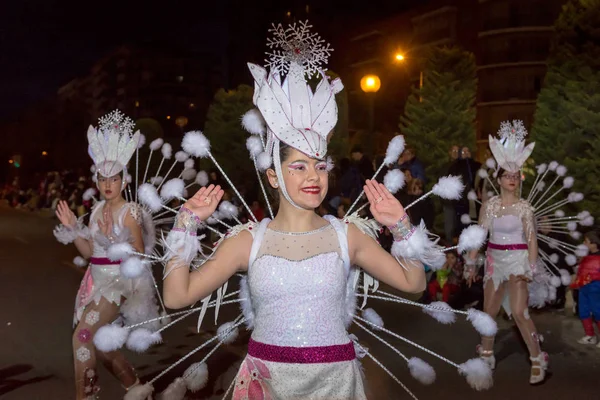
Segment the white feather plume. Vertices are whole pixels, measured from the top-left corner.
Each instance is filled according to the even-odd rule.
[[[263,145],[259,137],[255,136],[250,136],[246,141],[246,146],[252,158],[257,157],[263,150]]]
[[[172,156],[172,148],[171,144],[167,143],[164,143],[161,149],[161,152],[164,158],[166,159],[170,159]]]
[[[185,187],[185,184],[183,180],[178,178],[175,178],[168,181],[162,186],[160,196],[165,201],[169,201],[175,198],[180,198],[183,196],[183,192]]]
[[[169,384],[165,390],[156,397],[157,400],[185,400],[185,395],[187,391],[187,387],[185,382],[183,378],[178,377],[174,381]]]
[[[475,358],[467,361],[459,366],[459,372],[464,376],[471,387],[479,391],[491,388],[493,385],[492,371],[489,365],[481,358]]]
[[[362,311],[362,317],[374,325],[370,326],[374,329],[376,329],[384,327],[384,322],[382,318],[375,310],[371,308],[367,308]]]
[[[186,169],[190,169],[195,167],[195,160],[191,158],[188,158],[184,163],[184,168]]]
[[[140,277],[144,271],[144,261],[137,257],[130,257],[120,264],[120,269],[121,275],[127,278],[131,279]]]
[[[88,201],[92,199],[95,195],[96,193],[96,189],[94,188],[89,188],[84,192],[82,197],[84,201]]]
[[[567,171],[567,168],[565,166],[561,165],[556,168],[556,174],[561,177],[566,175]]]
[[[228,201],[222,201],[219,206],[219,212],[221,216],[225,219],[232,219],[237,217],[239,213],[238,209],[235,205]]]
[[[234,322],[226,322],[220,326],[217,330],[217,335],[223,343],[228,344],[233,343],[237,339],[239,331],[237,327],[234,328]]]
[[[139,139],[137,147],[139,149],[143,147],[145,145],[146,141],[146,136],[144,134],[140,133]]]
[[[162,144],[163,146],[164,140],[161,138],[157,138],[150,143],[149,147],[152,151],[156,151],[161,148]]]
[[[550,261],[555,264],[558,263],[559,259],[559,255],[555,253],[554,253],[550,255]]]
[[[208,139],[203,135],[201,131],[190,131],[185,134],[182,143],[182,149],[192,156],[202,158],[207,156],[210,152],[210,143]]]
[[[272,164],[272,160],[271,156],[267,153],[265,152],[261,152],[263,153],[260,153],[256,161],[257,169],[258,167],[259,171],[263,172],[270,168]]]
[[[479,177],[482,179],[486,179],[488,176],[488,172],[484,169],[479,169],[477,172]]]
[[[389,166],[396,163],[398,160],[405,147],[405,138],[401,135],[397,135],[390,141],[386,150],[386,155],[383,161],[385,165]]]
[[[200,390],[206,386],[209,377],[207,365],[204,363],[199,363],[199,362],[191,365],[187,368],[183,375],[187,388],[192,392],[196,392]]]
[[[107,257],[112,261],[126,260],[134,250],[132,245],[126,242],[121,243],[116,243],[109,246],[107,252]]]
[[[206,187],[208,185],[209,179],[208,174],[205,172],[207,171],[200,170],[196,176],[195,182],[202,187]]]
[[[96,166],[93,163],[92,166],[90,168],[90,172],[93,174],[95,174],[97,170]]]
[[[76,266],[81,267],[85,267],[88,263],[84,258],[80,256],[76,256],[73,260],[73,262]]]
[[[559,271],[561,275],[561,281],[564,286],[569,286],[571,283],[572,279],[570,274],[567,270],[563,269],[560,269]]]
[[[405,175],[401,170],[397,169],[393,169],[388,171],[384,177],[383,181],[386,188],[393,194],[397,193],[401,189],[405,186]]]
[[[578,245],[576,250],[575,253],[577,257],[584,257],[588,255],[589,254],[589,250],[587,246],[582,244],[581,244],[579,245]]]
[[[477,194],[474,190],[470,190],[472,191],[469,191],[467,196],[468,200],[473,201],[479,200],[478,199]]]
[[[162,207],[162,202],[159,196],[156,188],[151,184],[145,183],[139,186],[138,193],[139,199],[141,203],[149,208],[153,212],[159,211]]]
[[[126,343],[126,347],[130,350],[140,353],[147,351],[151,346],[162,342],[162,338],[160,332],[153,332],[148,329],[144,328],[139,328],[132,331],[127,339]]]
[[[567,254],[565,258],[566,263],[570,266],[574,266],[575,265],[577,261],[575,255],[571,254]]]
[[[257,135],[263,136],[266,132],[266,125],[264,120],[259,110],[255,108],[245,113],[242,118],[242,125],[245,130],[252,134]]]
[[[549,163],[548,168],[551,171],[555,171],[558,167],[559,165],[557,161],[553,161]]]
[[[487,233],[485,229],[479,225],[475,224],[464,229],[461,233],[459,237],[458,248],[459,254],[467,251],[480,249],[487,237]]]
[[[460,219],[462,224],[464,225],[468,225],[472,223],[472,222],[471,218],[469,214],[463,214]]]
[[[572,188],[572,187],[574,183],[574,178],[569,176],[569,177],[564,178],[563,183],[563,187],[567,189]]]
[[[434,194],[444,199],[451,200],[457,200],[461,198],[461,194],[465,187],[460,176],[447,176],[439,179],[438,183],[433,186],[432,191]]]
[[[429,385],[435,382],[436,377],[436,373],[432,366],[427,363],[423,360],[417,357],[411,357],[408,362],[408,366],[411,374],[416,380],[425,385]]]
[[[548,165],[544,163],[537,166],[537,173],[541,175],[542,174],[547,170]]]
[[[573,231],[577,230],[577,222],[571,221],[566,224],[567,228],[569,231]]]
[[[242,276],[240,280],[240,291],[239,295],[241,311],[244,316],[246,325],[249,330],[253,329],[254,314],[251,301],[248,284],[246,276]]]
[[[554,214],[556,215],[554,216],[561,218],[565,216],[565,212],[562,210],[557,210]]]
[[[164,178],[161,176],[150,177],[150,183],[155,186],[158,186],[162,184]]]
[[[154,390],[153,386],[147,382],[145,385],[139,385],[135,386],[127,391],[123,399],[126,400],[147,400],[152,394]]]
[[[554,287],[560,287],[562,284],[561,278],[557,276],[552,276],[550,280],[550,284]]]
[[[196,177],[197,171],[193,168],[188,168],[184,169],[181,175],[182,179],[186,180],[187,181],[194,179]]]
[[[183,151],[177,151],[175,154],[175,158],[177,162],[186,162],[189,158],[189,154]]]
[[[486,336],[495,336],[497,332],[497,323],[486,313],[472,308],[468,310],[467,320],[471,322],[474,327],[481,335]]]
[[[333,171],[335,167],[335,164],[332,157],[330,156],[328,156],[326,160],[326,171],[329,172]]]
[[[443,324],[453,324],[456,320],[456,316],[451,307],[446,303],[441,301],[433,302],[427,306],[423,307],[423,312],[433,317],[439,322]],[[439,308],[444,309],[440,311]],[[437,307],[438,309],[433,309]]]
[[[583,221],[582,221],[579,223],[583,226],[593,226],[594,224],[594,217],[590,215],[590,216],[585,217]]]
[[[496,168],[496,163],[494,159],[495,158],[488,158],[485,163],[487,167],[487,168],[492,169],[492,170]]]
[[[110,352],[122,348],[126,341],[129,333],[129,329],[113,324],[108,324],[100,327],[94,336],[93,341],[97,349],[104,352]]]

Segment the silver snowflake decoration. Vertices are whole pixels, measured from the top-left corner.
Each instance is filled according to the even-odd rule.
[[[86,315],[85,321],[87,325],[94,326],[99,320],[99,312],[94,310],[93,310]]]
[[[498,135],[501,141],[512,140],[517,141],[523,141],[527,135],[527,131],[522,121],[520,120],[513,120],[512,122],[506,121],[502,122],[498,131]]]
[[[122,134],[132,135],[135,125],[134,121],[129,118],[122,113],[117,109],[99,119],[99,130],[106,132],[111,130],[115,130]]]
[[[91,358],[91,355],[90,350],[82,346],[83,347],[79,347],[76,352],[76,357],[79,361],[83,363],[87,361]]]
[[[265,61],[270,69],[279,71],[281,73],[288,73],[291,62],[295,62],[303,67],[304,71],[310,76],[323,69],[321,66],[327,63],[330,53],[334,50],[316,33],[311,33],[308,21],[292,24],[285,30],[281,24],[274,25],[269,31],[273,33],[273,37],[268,39],[267,46],[272,50],[266,52],[268,57]]]

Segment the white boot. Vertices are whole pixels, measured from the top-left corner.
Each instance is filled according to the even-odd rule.
[[[496,365],[496,362],[494,354],[492,350],[483,350],[482,346],[478,344],[477,348],[477,352],[480,358],[487,363],[490,368],[490,369],[494,370]]]
[[[546,372],[548,368],[549,362],[549,357],[546,352],[542,352],[536,357],[529,357],[532,362],[532,366],[530,378],[530,385],[536,385],[540,384],[544,382],[546,378]],[[540,372],[536,374],[533,372]]]

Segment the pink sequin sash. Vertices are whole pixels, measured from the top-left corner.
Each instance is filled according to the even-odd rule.
[[[314,347],[294,347],[270,345],[258,342],[250,339],[248,345],[248,354],[253,357],[268,361],[274,362],[304,364],[313,363],[328,363],[354,360],[356,356],[353,343],[349,342],[349,344]]]
[[[91,257],[90,260],[90,264],[97,265],[117,265],[121,264],[121,260],[113,261],[108,258],[102,257]]]
[[[528,250],[528,245],[526,244],[513,244],[503,245],[495,244],[490,242],[488,245],[489,250],[490,249],[499,250]]]

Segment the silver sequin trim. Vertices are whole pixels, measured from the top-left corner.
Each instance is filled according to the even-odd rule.
[[[332,225],[328,224],[322,227],[315,230],[304,232],[288,232],[276,230],[271,228],[267,228],[269,231],[280,234],[292,236],[300,236],[309,235],[321,232],[329,228],[332,228]]]

